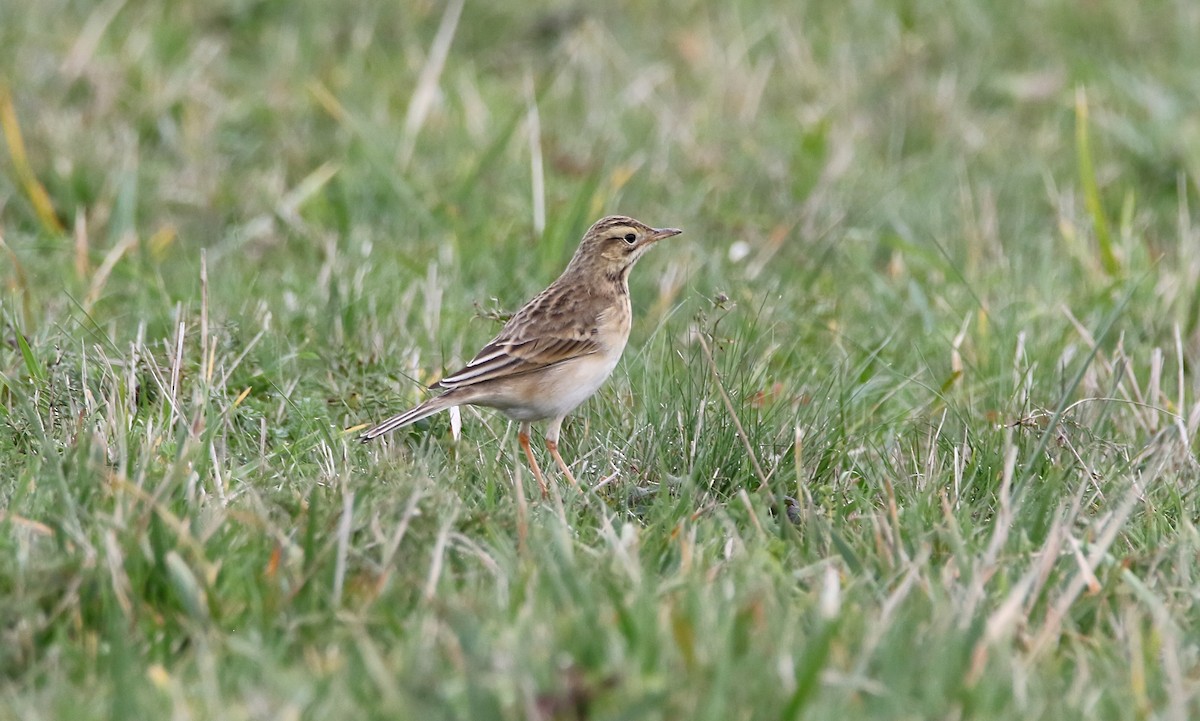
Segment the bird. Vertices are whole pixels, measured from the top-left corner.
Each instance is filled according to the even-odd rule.
[[[544,436],[547,451],[572,485],[579,485],[558,450],[559,433],[565,417],[596,392],[614,370],[626,346],[633,321],[627,277],[637,261],[658,242],[682,233],[677,227],[655,228],[625,215],[607,215],[588,228],[568,265],[557,279],[510,317],[497,336],[485,345],[465,367],[441,379],[437,385],[442,393],[383,421],[359,435],[363,444],[450,408],[462,405],[490,407],[519,423],[518,441],[545,498],[548,486],[531,448],[530,435],[532,422],[547,421]]]

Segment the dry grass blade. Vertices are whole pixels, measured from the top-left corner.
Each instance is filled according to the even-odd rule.
[[[759,490],[765,490],[768,485],[768,479],[760,463],[732,402],[725,388],[709,346],[703,334],[697,334],[696,337],[701,346],[702,350],[723,403],[734,425],[738,437],[741,441],[754,470],[759,480]]]
[[[1072,605],[1083,591],[1095,578],[1095,570],[1100,564],[1117,538],[1137,503],[1141,494],[1137,485],[1130,487],[1120,505],[1114,510],[1098,533],[1080,570],[1053,602],[1043,625],[1031,643],[1031,655],[1036,656],[1046,650],[1061,634],[1062,625]]]
[[[438,83],[442,73],[464,4],[464,0],[450,0],[446,5],[439,28],[431,46],[410,101],[404,124],[404,134],[398,160],[401,168],[406,167],[411,160],[417,137],[428,116],[436,97]]]
[[[13,168],[45,231],[56,235],[66,232],[55,211],[51,199],[45,188],[38,179],[29,162],[23,137],[10,90],[6,82],[0,81],[0,129],[5,135]]]

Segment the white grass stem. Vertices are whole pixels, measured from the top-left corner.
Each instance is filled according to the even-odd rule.
[[[406,114],[402,144],[398,160],[400,168],[405,168],[411,160],[417,137],[433,106],[437,93],[437,89],[464,4],[464,0],[451,0],[446,6],[436,35],[430,48],[429,55],[422,69]]]
[[[527,128],[530,151],[532,205],[532,223],[535,237],[540,238],[544,233],[546,222],[545,182],[540,120],[532,75],[526,75],[525,83],[527,99]]]

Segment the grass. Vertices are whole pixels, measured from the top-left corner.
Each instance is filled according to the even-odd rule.
[[[1200,229],[1192,215],[1200,172],[1200,15],[1193,3],[930,3],[623,2],[604,9],[558,3],[70,2],[0,0],[0,122],[7,148],[0,170],[0,415],[0,718],[143,718],[772,719],[776,718],[1185,719],[1200,716],[1200,548],[1196,433],[1200,422]],[[612,210],[687,231],[642,261],[634,275],[635,333],[617,374],[564,427],[563,449],[589,490],[556,484],[551,500],[538,499],[508,423],[493,413],[464,410],[459,434],[444,414],[369,448],[355,443],[353,430],[413,401],[496,331],[496,318],[551,281],[592,219]]]

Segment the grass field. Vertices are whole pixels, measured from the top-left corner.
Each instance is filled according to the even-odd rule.
[[[860,1],[578,2],[0,0],[0,582],[0,719],[1188,719],[1200,717],[1200,375],[1200,5],[1190,0]],[[648,255],[633,272],[634,336],[610,382],[565,424],[562,447],[585,491],[558,482],[542,501],[503,416],[465,408],[460,433],[447,413],[364,447],[355,431],[415,402],[494,334],[501,319],[556,276],[590,222],[611,211],[686,230]]]

